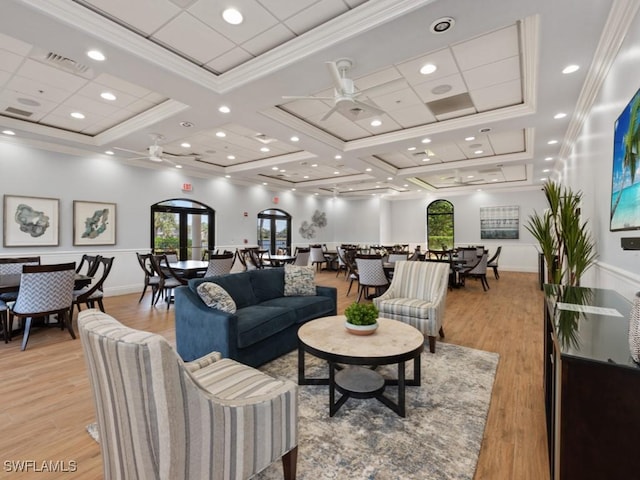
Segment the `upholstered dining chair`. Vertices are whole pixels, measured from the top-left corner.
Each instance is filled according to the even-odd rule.
[[[492,257],[487,261],[487,268],[492,268],[493,270],[495,279],[499,279],[500,277],[498,270],[498,263],[501,252],[502,246],[498,246],[496,251]]]
[[[437,334],[444,339],[443,323],[446,298],[449,280],[449,265],[445,262],[427,262],[401,261],[396,263],[394,276],[389,289],[382,295],[372,300],[378,309],[380,317],[394,319],[412,325],[428,337],[430,353],[435,353],[436,339]]]
[[[248,479],[281,458],[285,480],[294,480],[296,476],[298,431],[298,386],[289,380],[273,378],[264,373],[214,352],[189,363],[184,363],[165,338],[159,335],[129,328],[106,314],[93,309],[80,312],[78,324],[94,400],[103,464],[104,479],[113,480],[156,479],[208,479],[241,480]]]
[[[321,269],[322,264],[326,264],[328,266],[329,261],[325,254],[321,245],[317,244],[318,245],[310,245],[310,261],[311,265],[315,265],[317,270]]]
[[[10,340],[13,326],[13,316],[24,322],[24,330],[21,350],[25,350],[29,337],[33,318],[43,317],[47,318],[52,315],[57,315],[58,323],[62,329],[67,328],[72,338],[76,339],[70,315],[73,298],[73,292],[75,280],[75,262],[62,264],[44,265],[24,265],[22,271],[19,290],[16,301],[8,303],[9,309],[8,332]]]
[[[22,267],[25,265],[40,265],[40,256],[34,256],[31,257],[0,258],[0,275],[18,274],[22,274]],[[0,293],[0,300],[4,300],[5,302],[12,301],[16,301],[18,290],[13,291]]]
[[[166,255],[152,255],[150,260],[153,267],[154,271],[158,273],[159,278],[158,291],[153,305],[155,305],[160,297],[162,295],[167,304],[167,311],[173,300],[173,290],[178,286],[187,284],[187,280],[179,276],[170,266]]]
[[[483,254],[477,260],[475,264],[470,265],[459,273],[464,285],[466,278],[471,278],[480,279],[483,287],[483,291],[490,289],[487,278],[486,274],[487,270],[488,256],[488,252],[485,250]]]
[[[144,286],[138,303],[140,303],[144,297],[147,289],[150,285],[152,292],[151,305],[154,305],[155,298],[159,291],[160,278],[155,271],[151,260],[152,254],[143,254],[136,252],[136,255],[140,266],[144,273]]]
[[[295,259],[293,265],[303,266],[307,266],[309,263],[310,253],[310,249],[308,248],[299,248],[296,250]]]
[[[231,271],[235,257],[234,253],[230,252],[220,254],[211,254],[209,258],[209,262],[207,270],[204,276],[206,277],[213,276],[217,276],[227,274]]]
[[[71,313],[71,318],[73,318],[73,313],[75,306],[80,312],[82,304],[86,304],[88,308],[95,308],[96,302],[101,311],[105,312],[103,301],[104,295],[103,290],[104,284],[112,268],[114,257],[101,257],[96,261],[97,266],[93,276],[96,276],[100,272],[99,278],[94,278],[94,281],[88,286],[80,290],[74,290],[73,295],[73,303]]]
[[[389,280],[384,271],[382,259],[380,255],[356,255],[355,259],[357,267],[359,287],[357,302],[360,302],[363,294],[368,297],[370,288],[374,289],[376,295],[380,295],[389,285]]]

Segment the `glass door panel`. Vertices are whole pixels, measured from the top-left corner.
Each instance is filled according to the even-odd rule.
[[[178,213],[164,212],[154,212],[154,237],[153,248],[154,252],[171,251],[178,251],[180,246],[179,236],[180,224],[180,216]]]
[[[272,233],[274,246],[276,247],[270,252],[276,254],[278,249],[283,249],[283,251],[286,251],[288,244],[288,221],[283,219],[272,219],[273,226]]]

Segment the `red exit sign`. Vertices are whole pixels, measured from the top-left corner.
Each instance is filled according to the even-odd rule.
[[[192,190],[192,184],[190,183],[183,183],[182,186],[182,191],[187,192],[191,192]]]

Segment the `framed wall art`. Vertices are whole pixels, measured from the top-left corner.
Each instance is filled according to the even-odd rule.
[[[116,245],[116,204],[99,202],[77,201],[73,200],[73,244],[77,246],[100,245]]]
[[[480,207],[480,235],[481,239],[519,239],[519,206],[497,206],[495,207]]]
[[[4,227],[3,243],[4,247],[59,246],[59,199],[53,198],[19,196],[14,195],[4,195],[3,209]]]

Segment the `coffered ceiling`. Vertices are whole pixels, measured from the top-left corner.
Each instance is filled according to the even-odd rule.
[[[113,160],[148,168],[181,169],[189,176],[226,177],[229,181],[324,195],[409,195],[426,190],[444,192],[485,189],[538,187],[568,153],[579,125],[624,33],[624,15],[633,9],[631,0],[590,2],[588,9],[579,0],[483,0],[235,0],[223,3],[205,0],[4,0],[0,26],[0,126],[3,131],[0,141],[29,143],[54,150],[64,148],[81,158],[110,151]],[[234,6],[244,19],[235,26],[222,19],[223,8]],[[86,55],[91,50],[99,50],[106,58],[99,62]],[[571,63],[580,67],[575,73],[563,74],[562,70]],[[420,73],[425,65],[431,65],[431,73]],[[338,81],[345,91],[334,91]]]

